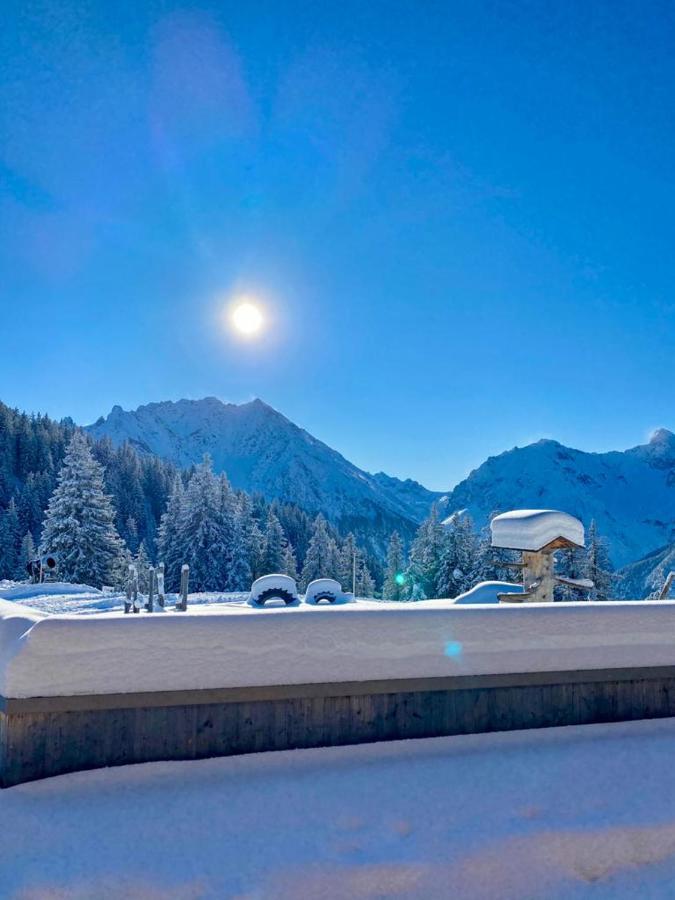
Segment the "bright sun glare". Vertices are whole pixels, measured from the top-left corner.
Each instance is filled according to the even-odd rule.
[[[263,316],[259,307],[249,301],[237,303],[232,311],[231,318],[232,323],[236,331],[245,336],[251,336],[259,332],[263,324]]]

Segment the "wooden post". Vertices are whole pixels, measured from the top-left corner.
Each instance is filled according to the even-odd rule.
[[[166,599],[165,596],[164,577],[165,573],[165,566],[163,562],[159,562],[156,573],[157,585],[158,603],[160,607],[164,608]]]
[[[140,609],[138,597],[139,585],[138,576],[138,572],[135,566],[130,566],[131,580],[131,591],[132,609],[133,613],[139,613]]]
[[[176,605],[176,609],[180,611],[186,611],[187,609],[188,588],[189,580],[189,564],[183,564],[181,570],[180,595],[180,602]]]
[[[126,594],[127,598],[124,605],[124,613],[128,615],[131,611],[132,605],[133,573],[133,565],[129,565],[126,589]]]
[[[535,552],[524,551],[523,556],[523,578],[524,592],[530,595],[526,598],[530,602],[553,602],[553,593],[555,582],[553,574],[554,557],[552,552],[539,551]]]
[[[148,612],[154,612],[155,571],[153,566],[148,567],[148,600],[145,607]]]

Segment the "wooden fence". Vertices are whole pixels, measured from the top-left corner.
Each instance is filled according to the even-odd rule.
[[[330,683],[18,699],[0,698],[0,786],[6,787],[31,780],[78,770],[159,760],[194,759],[272,750],[340,745],[388,740],[675,716],[675,667],[651,667],[400,679],[396,680]]]

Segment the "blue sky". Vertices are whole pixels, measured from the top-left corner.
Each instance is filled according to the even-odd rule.
[[[360,465],[446,489],[486,456],[545,435],[585,449],[622,448],[642,441],[655,426],[675,426],[672,362],[675,351],[674,155],[675,7],[657,2],[348,2],[40,2],[24,1],[5,10],[0,46],[0,399],[13,406],[88,423],[118,403],[128,409],[152,400],[213,395],[236,402],[259,396]],[[265,335],[252,343],[235,339],[221,323],[221,311],[238,291],[258,296],[269,320]]]

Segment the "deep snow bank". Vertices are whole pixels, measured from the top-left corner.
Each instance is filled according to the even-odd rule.
[[[127,616],[120,614],[40,617],[38,613],[4,602],[0,607],[0,695],[16,697],[168,690],[321,682],[636,666],[675,665],[675,602],[637,603],[532,604],[514,607],[477,605],[454,606],[451,601],[430,601],[414,604],[357,603],[339,606],[255,610],[233,605],[199,607],[182,614]]]
[[[209,900],[231,897],[283,900],[320,897],[335,900],[488,900],[533,900],[672,900],[675,881],[674,719],[277,752],[197,761],[147,764],[68,775],[4,790],[0,807],[0,897],[29,898]],[[151,835],[152,852],[140,852],[139,836]]]

